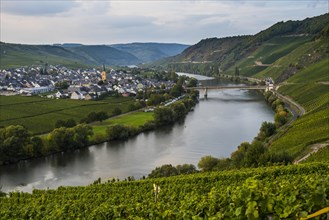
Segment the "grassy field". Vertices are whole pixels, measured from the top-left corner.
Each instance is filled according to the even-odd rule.
[[[151,112],[135,112],[128,114],[108,119],[102,122],[97,122],[93,124],[93,128],[94,136],[105,136],[106,132],[106,128],[114,125],[119,124],[123,125],[130,126],[138,127],[145,124],[145,123],[154,119],[153,117],[153,113]]]
[[[114,108],[119,107],[123,112],[127,112],[129,104],[135,101],[131,98],[126,98],[122,97],[118,98],[110,97],[100,101],[88,101],[64,99],[50,99],[38,97],[7,96],[0,96],[0,125],[5,126],[13,124],[20,124],[25,126],[34,134],[46,133],[54,129],[54,125],[58,119],[65,120],[72,118],[78,122],[83,118],[84,118],[91,112],[106,111],[110,117]]]

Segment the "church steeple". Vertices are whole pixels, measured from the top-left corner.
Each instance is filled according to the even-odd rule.
[[[104,81],[106,81],[106,73],[105,66],[103,63],[103,70],[101,74],[103,82]]]

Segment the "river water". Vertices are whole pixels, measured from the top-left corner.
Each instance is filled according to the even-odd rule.
[[[204,99],[201,91],[199,104],[187,116],[184,122],[168,127],[164,127],[154,131],[140,134],[127,140],[100,144],[76,151],[53,155],[48,157],[25,161],[12,165],[0,166],[0,184],[5,192],[16,190],[31,192],[33,188],[56,188],[62,185],[87,185],[100,177],[104,179],[113,177],[123,179],[129,176],[133,176],[137,179],[148,175],[155,167],[170,163],[174,165],[186,163],[197,165],[201,157],[208,155],[219,157],[228,157],[242,141],[251,141],[256,136],[263,121],[273,121],[273,110],[266,104],[262,95],[255,91],[239,90],[223,90],[221,91],[208,91],[208,98]],[[209,85],[219,85],[224,83],[213,80],[208,80],[201,83]]]

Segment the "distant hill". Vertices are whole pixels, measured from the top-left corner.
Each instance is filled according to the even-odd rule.
[[[47,45],[36,45],[14,44],[0,42],[0,51],[1,53],[0,68],[24,66],[25,65],[39,65],[43,63],[58,64],[62,64],[68,66],[75,67],[98,66],[104,64],[111,66],[128,65],[135,65],[152,61],[162,58],[176,55],[183,51],[188,45],[177,44],[153,43],[143,43],[117,44],[112,46],[106,45],[84,45],[76,43],[70,43]]]
[[[67,48],[68,47],[74,47],[83,46],[83,44],[75,43],[66,43],[62,44],[52,44],[55,46],[59,46]]]
[[[145,63],[151,62],[162,58],[176,55],[180,53],[190,45],[179,44],[173,43],[130,43],[128,44],[116,44],[110,45],[110,46],[119,50],[127,52],[132,54],[137,57]]]
[[[45,45],[36,45],[14,44],[0,42],[0,52],[1,56],[0,63],[0,68],[16,67],[20,66],[39,65],[47,62],[47,63],[55,65],[60,64],[72,67],[79,67],[98,66],[103,64],[110,65],[126,65],[137,64],[141,62],[138,58],[131,54],[105,45],[90,46],[86,46],[78,44],[67,44]]]
[[[103,45],[96,45],[92,46],[85,46],[67,47],[66,49],[96,64],[119,65],[130,65],[137,64],[141,62],[137,57],[127,52],[118,50],[109,46]]]
[[[202,40],[198,43],[185,49],[182,53],[177,55],[173,57],[169,57],[159,61],[160,62],[155,62],[155,66],[164,63],[174,63],[178,64],[195,63],[206,63],[219,62],[225,59],[227,53],[228,53],[240,44],[242,44],[249,36],[236,36],[238,37],[214,38],[210,38]]]
[[[43,45],[32,45],[16,44],[12,44],[0,42],[0,68],[14,67],[35,65],[39,65],[44,63],[57,64],[61,64],[71,66],[80,66],[82,67],[95,64],[93,62],[71,51],[59,46]]]
[[[321,60],[326,56],[327,50],[325,45],[328,41],[329,31],[329,13],[311,18],[307,18],[301,21],[293,21],[279,22],[255,35],[205,39],[194,45],[184,50],[181,54],[171,57],[162,59],[151,64],[148,66],[172,70],[211,75],[215,74],[218,67],[224,74],[234,74],[236,67],[240,69],[240,75],[262,77],[269,74],[279,81],[283,81],[296,72],[293,67],[297,65],[300,68],[305,67]],[[298,48],[306,48],[310,44],[314,44],[315,48],[311,52],[312,46],[306,52],[302,50],[298,50]],[[289,59],[282,59],[287,55]],[[309,53],[310,57],[306,58]],[[280,72],[276,71],[280,68]]]

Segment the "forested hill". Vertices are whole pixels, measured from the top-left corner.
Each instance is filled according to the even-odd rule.
[[[279,22],[268,28],[254,35],[248,36],[241,36],[221,38],[213,38],[201,40],[200,42],[186,49],[179,55],[154,62],[151,66],[170,70],[183,71],[208,75],[218,74],[218,67],[222,73],[230,74],[234,74],[235,67],[239,67],[241,75],[253,76],[270,66],[275,65],[275,61],[277,61],[305,44],[314,42],[320,39],[324,39],[321,45],[324,45],[329,34],[329,13],[311,18],[307,18],[301,21],[293,21]],[[318,48],[315,48],[316,55],[309,64],[314,63],[322,59],[327,52],[322,48],[317,51]],[[297,59],[302,62],[304,54],[300,54],[300,56],[291,61],[293,66]]]
[[[15,44],[6,43],[0,42],[0,53],[1,57],[0,64],[0,68],[17,67],[21,66],[42,65],[44,63],[48,63],[53,65],[57,65],[59,64],[71,67],[83,67],[98,66],[104,64],[112,66],[115,65],[126,65],[137,64],[142,61],[140,60],[132,54],[107,46],[103,45],[88,46],[76,44],[69,46],[57,45],[37,45]]]
[[[162,58],[176,55],[180,53],[190,45],[179,44],[175,43],[130,43],[128,44],[116,44],[110,45],[110,46],[119,50],[127,52],[132,54],[137,57],[145,63],[151,62]]]
[[[60,64],[72,67],[79,67],[98,66],[104,64],[111,66],[132,65],[136,65],[179,54],[189,45],[178,44],[154,43],[138,43],[126,44],[104,45],[84,45],[76,43],[69,43],[49,45],[37,45],[15,44],[0,42],[0,54],[1,58],[0,63],[0,68],[17,67],[22,66],[39,65],[44,63],[48,63],[54,65]]]
[[[181,54],[154,63],[155,67],[182,72],[197,73],[212,76],[218,76],[222,74],[234,76],[247,76],[262,79],[270,77],[275,81],[277,92],[293,100],[305,109],[305,114],[281,131],[267,143],[269,151],[275,155],[289,155],[296,161],[311,154],[315,159],[329,156],[329,129],[328,125],[329,117],[329,50],[329,13],[323,15],[298,21],[292,21],[280,22],[252,36],[243,36],[205,39],[186,49]],[[269,102],[271,106],[275,106],[272,98]]]
[[[127,52],[116,49],[109,46],[103,45],[92,45],[88,46],[82,45],[84,46],[69,47],[65,49],[72,51],[74,53],[86,58],[87,59],[91,62],[98,65],[104,64],[111,65],[130,65],[137,64],[141,62],[142,61],[135,56]]]

